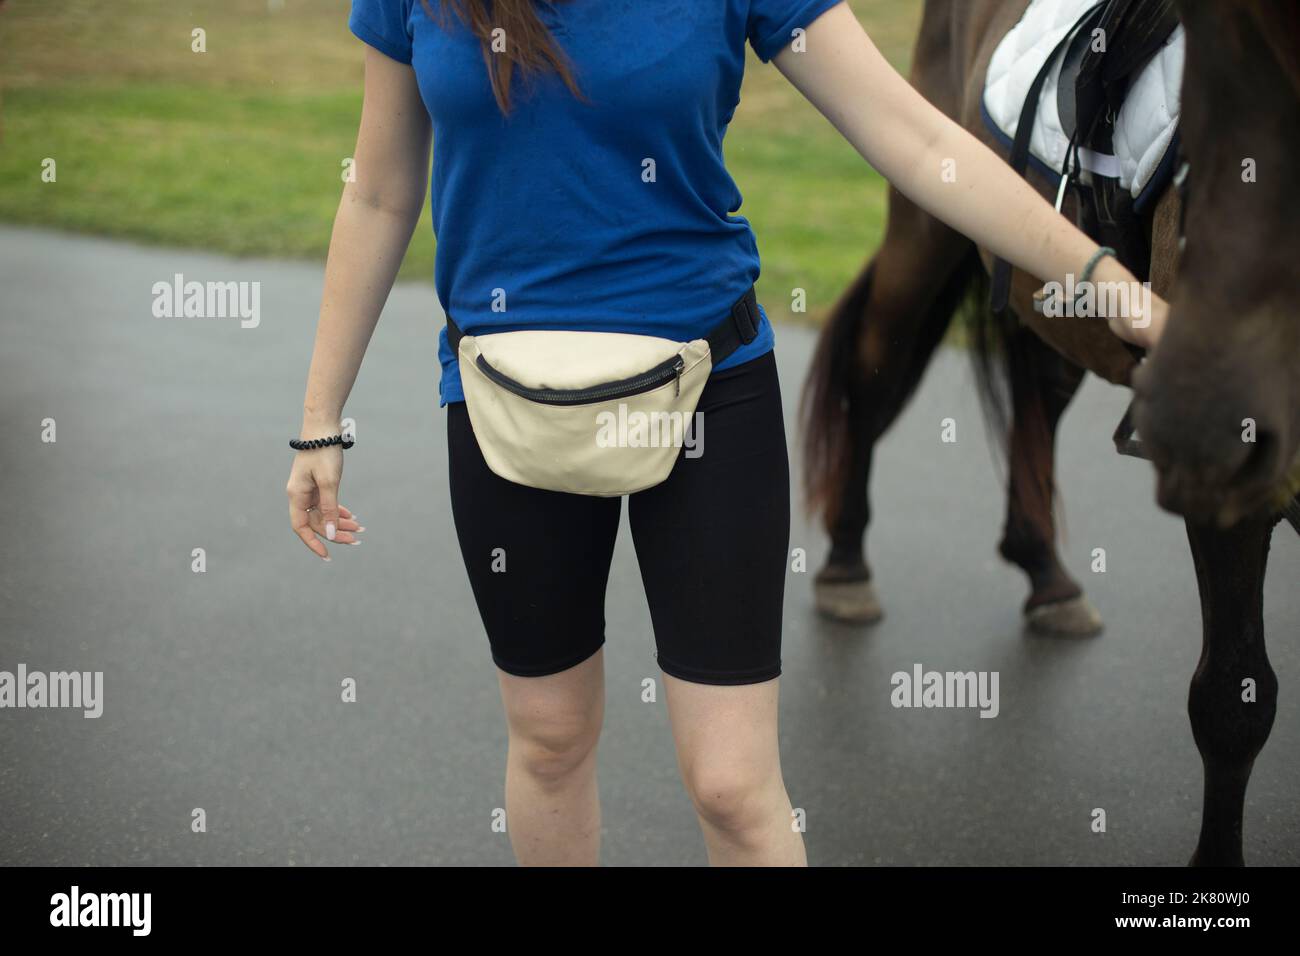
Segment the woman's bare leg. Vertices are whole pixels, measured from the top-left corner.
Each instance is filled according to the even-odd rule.
[[[711,865],[749,865],[806,866],[806,857],[801,834],[794,824],[792,808],[781,774],[777,734],[778,680],[740,686],[716,686],[687,682],[664,674],[666,695],[682,778],[697,811]]]
[[[525,678],[498,671],[509,736],[506,779],[507,829],[519,865],[594,866],[599,862],[600,814],[596,773],[596,755],[604,708],[603,650],[580,664],[553,676]]]

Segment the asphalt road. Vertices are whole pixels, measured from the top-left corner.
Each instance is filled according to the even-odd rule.
[[[8,514],[0,563],[0,669],[103,671],[103,715],[95,720],[65,709],[0,709],[0,864],[507,864],[509,840],[490,826],[502,799],[504,732],[495,677],[454,538],[448,504],[444,416],[435,402],[437,303],[428,284],[395,289],[349,405],[360,442],[347,456],[343,498],[369,528],[361,548],[336,548],[332,564],[309,558],[287,528],[284,489],[319,299],[320,265],[229,258],[0,227],[0,495]],[[1114,454],[1109,437],[1127,401],[1123,391],[1089,380],[1064,422],[1059,451],[1067,530],[1064,555],[1108,623],[1104,636],[1083,641],[1033,638],[1021,630],[1022,578],[994,555],[1003,504],[965,356],[945,350],[877,456],[872,554],[887,619],[870,631],[831,625],[812,614],[811,578],[825,550],[823,534],[797,519],[791,545],[808,549],[810,573],[789,575],[781,707],[783,764],[794,804],[806,811],[809,858],[815,864],[1184,864],[1200,821],[1201,769],[1184,710],[1188,681],[1200,649],[1199,610],[1182,524],[1154,508],[1149,466]],[[679,784],[663,703],[642,703],[641,680],[657,676],[647,610],[624,521],[608,594],[608,710],[600,757],[605,863],[694,865],[706,860],[690,805]],[[1300,864],[1300,754],[1299,539],[1286,527],[1276,532],[1265,606],[1281,692],[1274,734],[1256,765],[1247,803],[1246,856],[1254,864]],[[892,708],[890,674],[924,668],[1000,673],[1000,715],[981,720],[973,710]],[[261,282],[260,324],[242,329],[239,319],[155,318],[152,287],[179,273],[188,279]],[[789,425],[814,338],[806,330],[777,330]],[[1107,573],[1088,572],[1092,548],[1107,549]],[[957,419],[958,442],[939,442],[940,420]],[[1092,833],[1093,808],[1106,809],[1107,832]],[[357,702],[340,701],[344,679],[356,679]],[[207,832],[191,832],[195,807],[205,811]],[[192,571],[193,548],[205,549],[206,572]],[[54,419],[56,442],[42,441],[43,420]]]

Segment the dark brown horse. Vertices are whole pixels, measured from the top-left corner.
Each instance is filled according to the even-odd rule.
[[[1189,696],[1190,723],[1205,766],[1204,808],[1195,864],[1242,864],[1241,825],[1247,779],[1274,719],[1277,683],[1265,653],[1261,596],[1269,541],[1280,507],[1300,489],[1300,272],[1300,196],[1293,183],[1300,132],[1300,0],[1182,0],[1177,7],[1187,35],[1180,136],[1190,172],[1181,190],[1171,186],[1142,219],[1146,249],[1124,263],[1172,304],[1169,329],[1150,362],[1144,364],[1098,320],[1045,319],[1031,308],[1040,279],[1014,272],[1009,313],[994,318],[980,292],[991,265],[989,255],[892,190],[885,241],[833,310],[825,327],[803,397],[805,483],[810,507],[821,514],[832,544],[816,582],[818,609],[838,619],[867,623],[881,616],[863,543],[870,513],[867,487],[875,443],[899,415],[962,302],[975,302],[976,354],[1003,358],[1005,412],[994,380],[985,376],[987,403],[1006,426],[1009,469],[1007,518],[999,552],[1028,576],[1027,624],[1036,631],[1079,635],[1100,631],[1101,621],[1058,558],[1053,517],[1055,429],[1086,371],[1135,388],[1137,433],[1158,469],[1160,505],[1185,516],[1202,599],[1203,649]],[[911,80],[929,99],[1004,156],[1007,152],[984,126],[981,111],[984,80],[994,49],[1028,7],[1028,0],[926,0]],[[1051,199],[1059,183],[1030,171],[1029,180]],[[1072,195],[1063,212],[1076,217],[1078,199]]]

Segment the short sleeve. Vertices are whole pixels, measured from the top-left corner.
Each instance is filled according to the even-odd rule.
[[[807,27],[823,13],[844,0],[750,0],[747,27],[748,38],[755,52],[763,62],[767,63],[793,41],[793,30]]]
[[[408,24],[412,3],[420,0],[352,0],[349,28],[355,36],[394,60],[408,64],[412,62],[412,40]]]

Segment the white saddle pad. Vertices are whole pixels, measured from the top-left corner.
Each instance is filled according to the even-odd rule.
[[[1164,160],[1177,130],[1184,59],[1184,32],[1181,24],[1133,82],[1116,121],[1113,157],[1081,151],[1082,165],[1094,173],[1118,178],[1135,200],[1139,199]],[[1100,0],[1031,0],[1024,16],[1000,43],[989,65],[983,98],[985,119],[1007,142],[1014,139],[1028,89],[1050,54],[1088,10],[1099,5]],[[1056,174],[1062,173],[1068,142],[1056,107],[1061,55],[1045,81],[1030,140],[1030,154]]]

